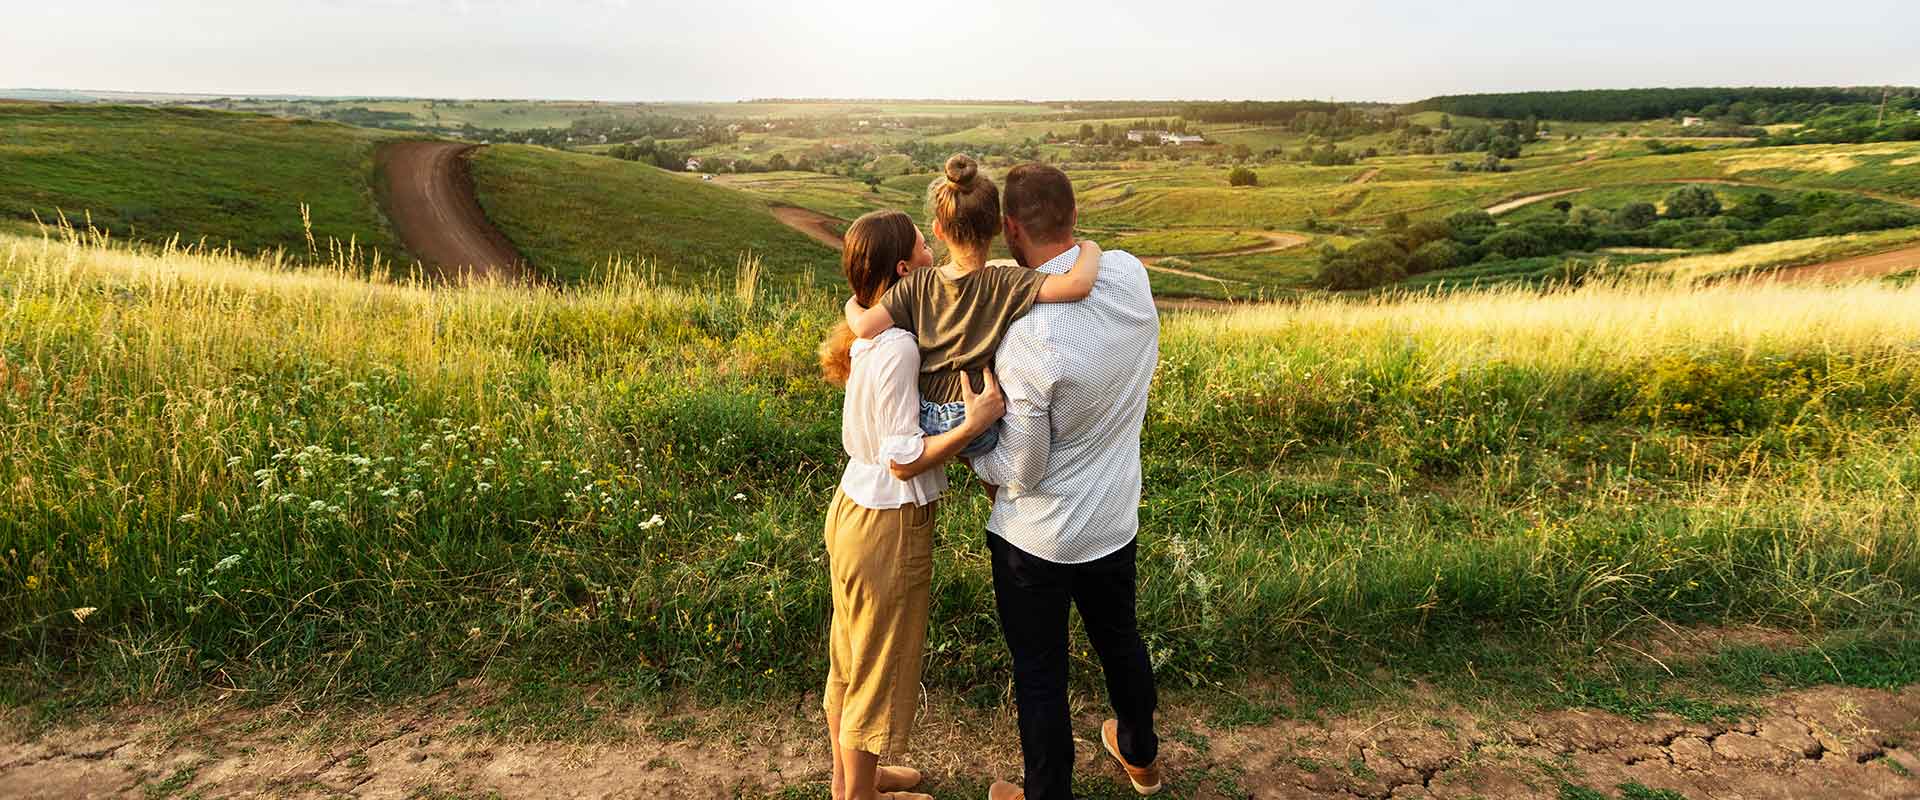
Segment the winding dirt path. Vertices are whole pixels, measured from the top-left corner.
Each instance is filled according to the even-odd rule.
[[[1525,196],[1497,203],[1484,209],[1488,214],[1496,216],[1536,203],[1586,191],[1588,187],[1581,187]]]
[[[811,210],[793,206],[773,206],[770,210],[774,217],[783,224],[837,251],[843,250],[843,239],[838,230],[850,224],[846,221]]]
[[[530,276],[525,262],[510,241],[492,225],[479,204],[469,172],[468,154],[478,146],[464,143],[428,141],[404,141],[380,146],[376,157],[386,181],[385,209],[403,245],[412,255],[443,278],[463,279],[484,278],[523,280]]]
[[[1876,254],[1851,257],[1823,263],[1788,268],[1757,274],[1755,279],[1787,283],[1840,283],[1876,279],[1910,270],[1920,270],[1920,245]]]
[[[1159,256],[1139,259],[1150,270],[1223,284],[1246,285],[1245,281],[1222,278],[1186,269],[1163,265],[1162,261],[1175,258],[1187,261],[1197,261],[1282,251],[1300,246],[1310,241],[1310,237],[1301,234],[1281,232],[1253,231],[1248,233],[1267,239],[1261,244],[1213,252]]]
[[[1356,185],[1369,183],[1377,177],[1383,169],[1376,167],[1365,170],[1348,181],[1349,184]]]
[[[1306,244],[1312,239],[1306,235],[1288,232],[1249,231],[1245,232],[1266,239],[1266,243],[1227,250],[1167,256],[1193,260],[1222,258],[1282,251]]]

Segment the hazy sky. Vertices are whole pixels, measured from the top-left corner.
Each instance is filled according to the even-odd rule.
[[[973,2],[811,0],[800,2],[597,0],[89,0],[0,0],[0,87],[202,92],[647,100],[788,97],[1414,99],[1440,93],[1531,89],[1695,85],[1920,85],[1920,2],[1888,0],[1740,0],[1612,0],[1600,3],[1491,0],[1325,0],[1310,3],[1191,0],[980,0]]]

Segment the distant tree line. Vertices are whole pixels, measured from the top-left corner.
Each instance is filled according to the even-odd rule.
[[[1879,102],[1881,88],[1781,88],[1753,87],[1749,88],[1671,88],[1553,91],[1439,96],[1410,105],[1412,111],[1436,111],[1465,116],[1506,119],[1535,118],[1556,120],[1597,122],[1658,119],[1716,106],[1805,104],[1810,105]]]

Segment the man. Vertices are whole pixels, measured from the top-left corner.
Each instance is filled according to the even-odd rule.
[[[1000,487],[987,530],[999,617],[1013,659],[1018,717],[1025,763],[1025,789],[996,781],[989,800],[1070,800],[1073,742],[1067,699],[1069,657],[1068,608],[1076,605],[1103,667],[1115,718],[1102,725],[1101,740],[1142,795],[1161,789],[1153,718],[1157,699],[1150,664],[1136,621],[1136,541],[1141,484],[1140,437],[1150,382],[1158,359],[1158,319],[1144,265],[1123,251],[1106,251],[1092,295],[1079,303],[1039,304],[1010,326],[996,355],[996,369],[1008,406],[997,448],[972,462],[981,479]],[[1037,163],[1014,167],[1005,180],[1004,231],[1018,263],[1051,275],[1066,272],[1079,252],[1072,239],[1077,216],[1071,182],[1059,169]]]

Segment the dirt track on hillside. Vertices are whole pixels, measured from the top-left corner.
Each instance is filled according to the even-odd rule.
[[[411,141],[382,145],[377,157],[386,181],[386,212],[405,249],[441,278],[493,278],[522,281],[528,274],[525,262],[509,240],[492,225],[479,204],[469,172],[467,154],[478,146],[451,142]]]
[[[1875,279],[1910,270],[1920,270],[1920,246],[1842,259],[1824,263],[1788,268],[1756,275],[1758,279],[1788,283],[1839,283]]]
[[[1537,194],[1516,198],[1495,204],[1484,209],[1490,215],[1497,216],[1536,203],[1585,191],[1587,187],[1582,187]]]
[[[770,209],[773,216],[781,223],[837,251],[843,249],[843,238],[839,231],[849,225],[847,221],[807,209],[791,206],[775,206]]]
[[[824,797],[827,760],[817,699],[734,712],[688,709],[613,713],[586,728],[557,730],[563,741],[503,739],[470,730],[474,711],[499,698],[470,686],[427,701],[370,710],[257,709],[232,701],[119,713],[106,721],[35,735],[21,729],[22,710],[0,723],[0,796],[22,800],[173,797],[386,798],[493,796],[508,798],[756,798],[789,788]],[[1396,798],[1557,800],[1563,781],[1615,795],[1615,787],[1632,782],[1694,798],[1920,798],[1920,756],[1910,744],[1920,727],[1920,687],[1901,691],[1837,688],[1798,690],[1762,700],[1739,722],[1696,723],[1660,713],[1638,721],[1594,710],[1471,712],[1428,697],[1322,720],[1290,719],[1219,729],[1203,709],[1165,708],[1162,756],[1174,785],[1170,797],[1346,800]],[[921,716],[914,755],[904,760],[929,774],[928,790],[943,798],[982,797],[983,781],[1019,774],[1018,736],[1010,713],[935,700]],[[1092,698],[1075,696],[1078,774],[1120,797],[1118,769],[1088,741],[1102,714]]]

